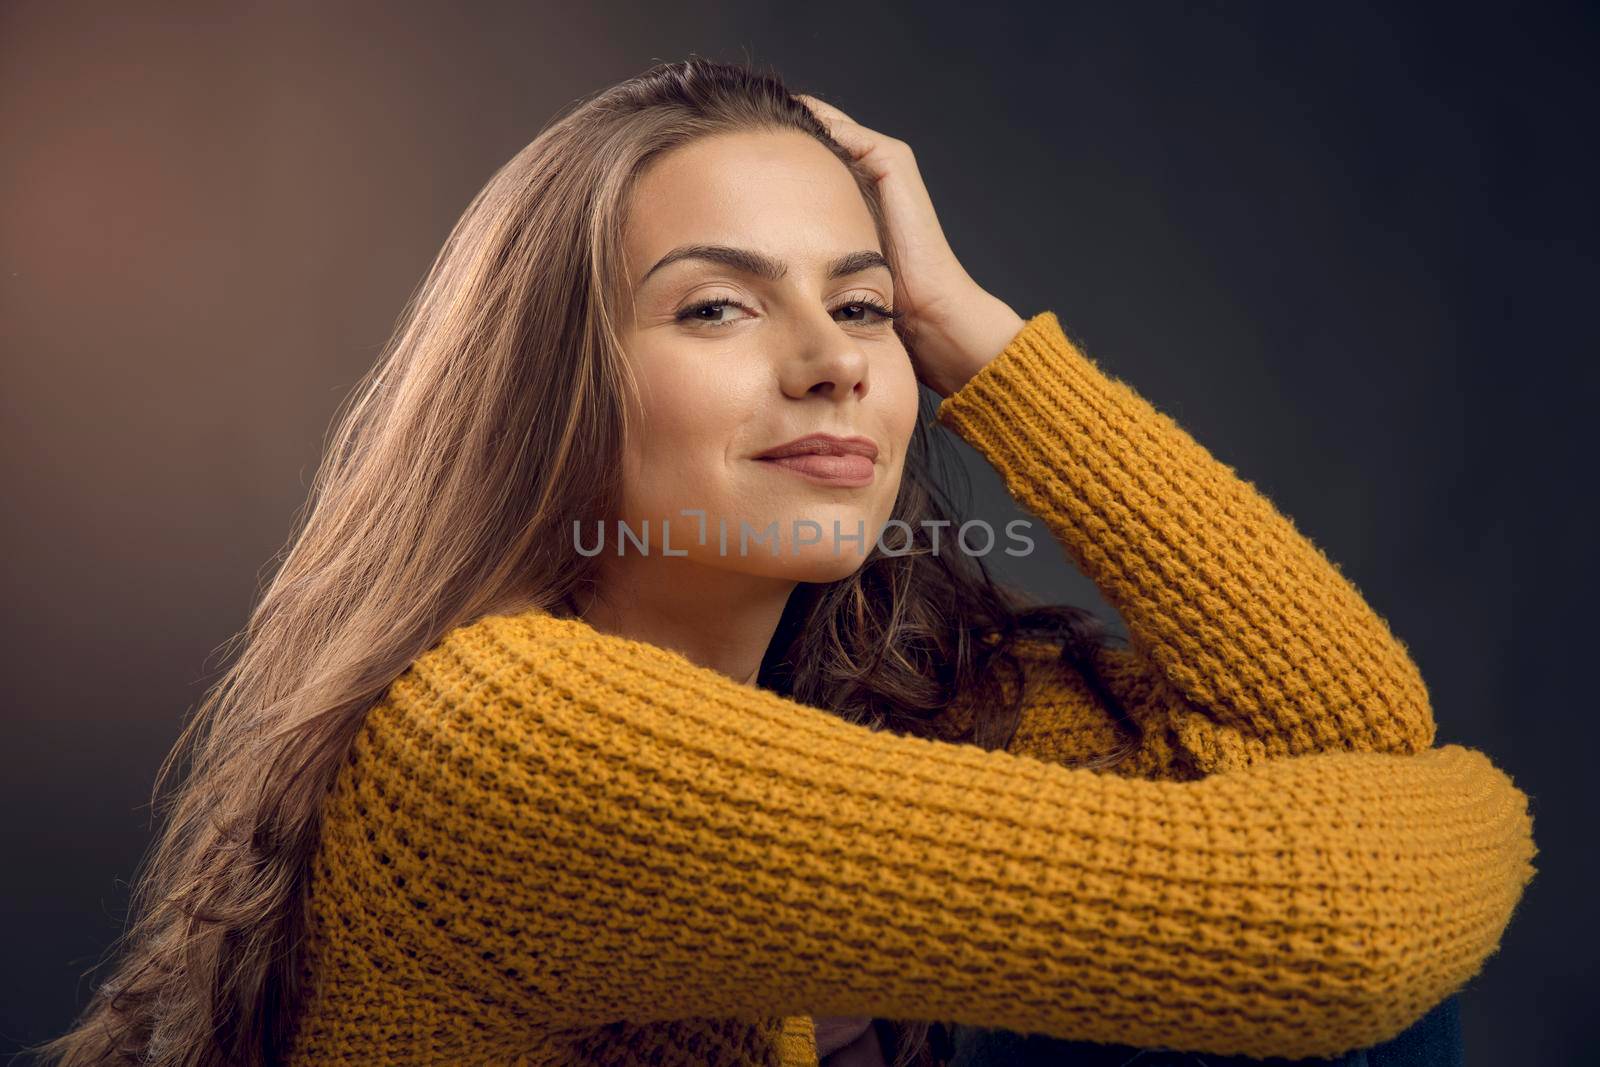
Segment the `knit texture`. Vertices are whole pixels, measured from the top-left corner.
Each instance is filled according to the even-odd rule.
[[[1110,687],[1145,730],[1135,758],[1108,770],[1062,766],[1115,749],[1121,737],[1083,679],[1041,642],[1024,642],[1024,719],[1007,752],[875,731],[697,666],[679,653],[538,611],[486,616],[452,630],[397,678],[369,713],[326,802],[321,848],[310,875],[307,984],[292,1063],[816,1065],[813,1015],[935,1019],[1095,1042],[1257,1056],[1332,1056],[1393,1037],[1477,974],[1494,951],[1536,868],[1529,800],[1481,751],[1435,742],[1428,692],[1406,650],[1336,567],[1255,489],[1126,385],[1097,369],[1046,310],[938,410],[938,420],[979,450],[1122,615],[1133,639],[1100,657]]]

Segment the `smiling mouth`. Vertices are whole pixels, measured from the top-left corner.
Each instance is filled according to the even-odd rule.
[[[863,487],[873,482],[876,468],[873,460],[861,454],[832,454],[805,453],[779,457],[758,457],[757,462],[787,470],[812,481],[842,487]]]

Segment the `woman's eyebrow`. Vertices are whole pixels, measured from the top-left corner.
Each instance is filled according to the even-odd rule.
[[[670,264],[681,260],[696,259],[719,263],[738,271],[771,281],[781,280],[787,273],[788,265],[757,251],[722,245],[697,244],[678,247],[664,255],[640,278],[638,285],[642,286],[653,274]],[[892,279],[894,272],[887,259],[877,250],[861,250],[837,258],[828,265],[824,277],[831,279],[847,276],[877,267],[889,270]]]

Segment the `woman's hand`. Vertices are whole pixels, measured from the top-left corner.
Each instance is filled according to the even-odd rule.
[[[1006,347],[1025,323],[1007,304],[982,289],[958,262],[943,233],[909,144],[860,125],[836,108],[808,94],[795,94],[854,158],[864,164],[877,181],[896,257],[895,306],[907,313],[902,322],[920,379],[942,397],[950,395]]]

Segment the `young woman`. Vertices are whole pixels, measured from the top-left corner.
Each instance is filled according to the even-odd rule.
[[[1327,558],[1255,489],[1070,342],[1049,310],[1025,319],[970,278],[945,241],[908,147],[745,68],[692,62],[658,67],[575,107],[498,172],[466,210],[341,426],[297,538],[251,620],[241,656],[179,744],[194,760],[137,890],[138,922],[78,1026],[47,1049],[59,1062],[160,1064],[801,1063],[967,1058],[951,1035],[995,1032],[1220,1056],[1328,1057],[1396,1038],[1485,965],[1535,869],[1527,797],[1479,751],[1438,746],[1426,687],[1403,646]],[[1107,640],[1086,612],[1034,604],[990,582],[982,552],[1024,548],[1016,534],[957,524],[936,476],[937,431],[919,408],[919,381],[940,397],[936,421],[980,451],[1127,621],[1129,647]]]

